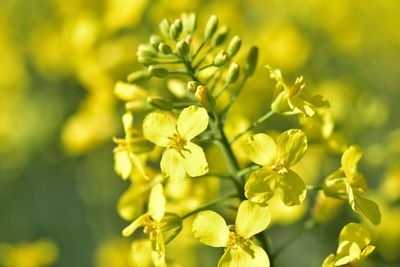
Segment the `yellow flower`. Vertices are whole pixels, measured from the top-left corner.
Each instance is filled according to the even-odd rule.
[[[165,265],[165,244],[172,240],[179,232],[182,227],[182,221],[180,217],[172,213],[165,213],[166,199],[163,192],[163,186],[159,183],[154,185],[150,193],[148,205],[148,211],[134,221],[122,231],[123,236],[127,237],[133,234],[139,227],[144,227],[143,232],[148,235],[152,245],[152,258],[154,265],[164,267]]]
[[[218,264],[218,267],[251,267],[258,266],[269,267],[269,259],[267,253],[260,247],[254,243],[251,237],[264,230],[269,224],[271,219],[269,207],[264,207],[246,200],[240,204],[236,218],[235,225],[228,226],[223,218],[215,212],[210,210],[199,212],[194,219],[192,229],[195,237],[201,242],[207,245],[215,247],[226,247],[225,251]]]
[[[329,107],[329,103],[323,96],[319,95],[311,96],[303,90],[307,86],[303,82],[303,77],[298,77],[293,85],[289,85],[285,82],[279,69],[273,69],[268,66],[267,67],[270,71],[270,76],[277,81],[276,88],[278,93],[276,97],[271,105],[272,110],[276,113],[285,115],[302,114],[306,116],[310,117],[314,115],[317,109],[321,108],[325,108]]]
[[[174,181],[181,181],[187,174],[192,177],[204,175],[208,172],[208,164],[203,149],[190,141],[196,136],[203,132],[208,126],[209,118],[206,109],[195,106],[191,106],[182,110],[182,111],[177,119],[168,113],[159,111],[153,112],[146,116],[143,123],[143,133],[146,138],[155,144],[166,148],[163,153],[160,165],[163,174]]]
[[[354,223],[350,223],[344,226],[339,236],[339,245],[336,254],[332,254],[327,257],[323,263],[321,267],[348,266],[355,266],[361,263],[375,248],[375,246],[369,245],[370,241],[370,235],[368,231],[360,224]]]
[[[266,205],[268,200],[273,197],[277,189],[281,189],[281,200],[288,206],[299,205],[305,199],[306,193],[306,186],[304,182],[290,167],[297,163],[305,154],[307,147],[307,139],[305,135],[301,130],[295,129],[291,129],[281,134],[277,143],[268,135],[262,133],[253,135],[248,138],[247,147],[248,156],[254,162],[264,167],[252,172],[245,186],[245,194],[247,198],[253,202],[258,203],[262,205]]]
[[[360,159],[361,159],[362,153],[359,147],[352,145],[342,154],[341,163],[342,167],[325,179],[323,190],[326,195],[332,197],[343,199],[348,201],[353,211],[359,214],[363,214],[374,224],[379,224],[381,219],[379,208],[376,203],[361,196],[361,194],[366,192],[367,186],[364,176],[358,172],[357,166]]]
[[[144,165],[139,155],[151,151],[155,146],[139,135],[135,136],[133,135],[136,130],[133,127],[133,115],[128,112],[122,116],[122,120],[124,128],[125,134],[125,139],[120,139],[114,138],[114,140],[118,145],[118,147],[114,149],[114,162],[115,160],[114,168],[117,174],[119,174],[124,180],[129,178],[136,169],[144,177],[148,178],[146,172],[145,174]]]

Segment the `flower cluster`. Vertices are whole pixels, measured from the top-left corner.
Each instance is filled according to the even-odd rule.
[[[139,236],[132,242],[132,255],[137,255],[138,251],[149,257],[134,266],[162,266],[179,264],[169,256],[166,244],[179,236],[190,235],[206,245],[226,248],[217,266],[269,266],[273,259],[265,238],[265,231],[274,217],[272,210],[275,196],[280,197],[283,204],[288,207],[300,206],[305,202],[308,190],[320,190],[326,197],[347,200],[356,214],[363,214],[372,222],[378,225],[380,218],[377,204],[361,196],[366,190],[365,178],[357,171],[357,164],[361,156],[358,147],[352,146],[345,151],[342,157],[342,167],[325,180],[323,187],[308,185],[294,168],[306,155],[309,144],[305,131],[298,129],[288,129],[275,138],[273,133],[254,133],[254,129],[274,115],[292,116],[297,115],[301,118],[317,117],[329,107],[328,101],[320,95],[311,96],[304,91],[303,77],[298,78],[292,86],[287,83],[279,70],[268,67],[272,78],[276,80],[276,95],[271,104],[272,109],[230,140],[224,127],[234,102],[239,96],[248,79],[255,73],[258,57],[258,49],[252,46],[242,67],[233,61],[241,46],[241,39],[234,35],[225,48],[221,48],[228,36],[228,29],[225,25],[220,28],[217,16],[211,16],[205,26],[201,38],[196,38],[197,20],[195,13],[184,14],[172,23],[167,20],[162,21],[159,28],[161,35],[152,35],[148,44],[141,44],[137,53],[138,61],[147,68],[128,75],[128,82],[118,82],[115,87],[116,96],[126,102],[126,112],[122,118],[126,138],[114,140],[118,145],[115,151],[115,170],[122,178],[131,180],[131,186],[121,197],[117,208],[121,216],[132,223],[122,231],[124,236],[136,235],[137,229],[141,227],[149,242]],[[340,236],[338,253],[328,257],[322,266],[338,266],[358,263],[372,251],[366,231],[361,225],[353,223],[345,227]],[[210,177],[231,180],[234,192],[220,198],[214,197]],[[236,212],[235,225],[228,225],[220,212],[210,210],[228,199],[237,199],[228,205]],[[233,143],[244,135],[248,135],[244,148],[247,166],[237,159]],[[157,77],[156,82],[166,81],[167,90],[151,90],[154,81],[151,77]],[[185,233],[184,220],[192,220],[190,233]],[[215,145],[223,152],[217,156],[209,153]],[[317,216],[306,223],[307,227],[316,226]],[[227,168],[216,168],[221,161],[221,154]],[[324,139],[330,140],[332,126]],[[322,123],[315,126],[320,129],[327,126]]]

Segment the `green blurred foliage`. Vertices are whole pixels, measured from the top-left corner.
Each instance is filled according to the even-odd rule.
[[[33,242],[43,237],[50,238],[58,249],[58,258],[53,266],[126,266],[123,251],[130,249],[124,240],[120,241],[120,231],[125,224],[116,213],[117,200],[126,186],[113,172],[112,137],[122,132],[119,117],[122,113],[122,106],[113,95],[113,87],[116,81],[125,79],[126,75],[139,67],[135,57],[137,45],[147,40],[163,17],[173,19],[183,12],[196,11],[202,25],[212,13],[218,15],[221,23],[229,26],[231,31],[240,35],[244,45],[240,55],[252,45],[260,46],[261,65],[235,105],[232,113],[243,116],[243,121],[254,119],[268,110],[275,82],[268,78],[268,71],[260,67],[267,64],[280,69],[292,80],[302,73],[310,90],[325,96],[330,100],[336,133],[349,144],[358,143],[366,152],[360,166],[382,208],[383,218],[382,225],[371,229],[378,252],[373,254],[366,266],[399,266],[400,231],[397,223],[400,216],[400,132],[399,77],[400,61],[400,2],[395,0],[350,1],[286,0],[261,1],[219,0],[215,1],[187,0],[180,1],[118,0],[86,1],[36,0],[32,1],[4,0],[0,4],[0,244],[18,244],[24,241]],[[318,228],[303,236],[285,252],[290,256],[278,258],[279,266],[319,266],[325,255],[334,250],[340,225],[352,218],[347,209],[346,216],[338,218],[328,224],[329,230]],[[308,165],[318,164],[318,170],[308,171],[315,182],[324,177],[336,168],[339,153],[310,153]],[[284,241],[289,234],[285,227],[278,224],[270,230],[271,238]],[[278,129],[298,125],[294,119],[273,119],[271,125]],[[233,116],[226,127],[240,128],[237,116]],[[155,87],[166,86],[155,80],[151,85]],[[203,259],[202,266],[210,266]]]

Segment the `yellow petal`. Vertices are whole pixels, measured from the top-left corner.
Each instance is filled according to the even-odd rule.
[[[158,111],[150,113],[146,116],[143,122],[143,133],[144,137],[153,143],[157,145],[165,147],[169,145],[170,141],[169,137],[176,133],[176,119],[170,113]]]
[[[251,201],[259,204],[266,205],[268,200],[273,197],[276,191],[278,180],[278,178],[275,172],[263,168],[252,172],[248,180],[245,185],[245,196]]]
[[[184,167],[184,163],[183,159],[179,153],[174,149],[166,149],[163,154],[161,159],[160,166],[161,169],[164,175],[165,176],[169,178],[174,182],[178,182],[182,181],[185,177],[186,173]]]
[[[269,267],[270,265],[269,259],[267,253],[260,247],[254,244],[252,244],[249,248],[245,249],[240,248],[236,249],[228,248],[223,255],[218,263],[218,267]]]
[[[151,256],[155,267],[164,267],[166,266],[165,259],[165,245],[163,240],[163,236],[161,232],[159,232],[161,231],[157,232],[156,239],[151,242],[152,247],[152,251]]]
[[[346,183],[348,192],[348,200],[351,207],[355,212],[360,214],[364,214],[368,219],[372,223],[376,225],[380,224],[381,219],[381,215],[377,204],[371,200],[361,197],[361,196],[358,192],[354,192],[349,184]]]
[[[283,202],[286,204],[284,205],[291,206],[300,205],[305,198],[306,196],[307,191],[306,189],[306,185],[302,179],[294,172],[290,170],[289,171],[289,172],[285,174],[284,175],[279,185],[280,190],[281,189],[282,193],[281,197]]]
[[[149,199],[148,210],[150,215],[154,220],[159,222],[163,218],[165,211],[165,207],[166,201],[165,197],[163,193],[163,186],[159,183],[155,185],[154,185],[151,190]]]
[[[346,176],[346,177],[351,178],[353,178],[357,173],[357,165],[359,160],[361,159],[362,155],[361,149],[357,146],[352,145],[344,152],[341,159],[341,163]]]
[[[270,165],[272,161],[274,161],[276,157],[277,146],[273,138],[268,135],[260,133],[248,137],[246,146],[248,155],[251,160],[256,163],[263,166]]]
[[[208,171],[208,164],[203,149],[199,146],[189,141],[184,148],[190,150],[188,151],[182,150],[184,167],[189,176],[194,177],[203,175],[207,173]]]
[[[190,140],[202,132],[206,130],[208,126],[209,118],[207,111],[203,108],[195,106],[190,106],[184,109],[183,109],[179,116],[177,124],[178,131],[181,136],[187,140]]]
[[[144,213],[145,201],[145,193],[141,185],[136,185],[132,186],[126,191],[122,194],[118,201],[117,210],[119,215],[124,219],[128,221],[131,221],[139,216]]]
[[[143,226],[144,221],[148,218],[148,214],[144,214],[139,217],[139,218],[134,221],[129,225],[125,228],[123,229],[122,234],[123,236],[127,237],[133,234],[139,227]]]
[[[236,231],[240,236],[247,238],[251,237],[267,228],[271,220],[270,210],[268,206],[261,206],[258,204],[245,200],[239,206],[237,215],[235,223]]]
[[[277,149],[277,158],[285,161],[285,166],[289,167],[297,163],[304,155],[307,149],[307,138],[303,131],[296,129],[291,129],[281,134],[278,140]]]
[[[363,248],[367,246],[370,242],[370,234],[368,230],[362,225],[358,223],[350,223],[343,227],[343,228],[340,233],[339,238],[339,244],[344,243],[342,242],[348,241],[353,242],[358,244],[360,248]]]
[[[114,168],[115,172],[119,175],[125,180],[130,176],[132,168],[131,161],[130,162],[128,151],[120,151],[114,153]]]
[[[334,254],[330,254],[324,261],[322,265],[322,267],[334,267],[335,260],[335,256]]]
[[[220,215],[213,211],[208,210],[202,211],[197,214],[193,222],[192,230],[196,239],[205,244],[210,246],[217,247],[225,247],[228,243],[230,231],[229,230],[224,219]]]

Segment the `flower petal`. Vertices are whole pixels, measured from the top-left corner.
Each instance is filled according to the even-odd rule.
[[[152,252],[151,255],[153,263],[155,267],[164,267],[166,266],[165,261],[165,246],[162,233],[160,232],[158,232],[156,236],[156,239],[151,241],[152,248]]]
[[[350,223],[346,225],[342,228],[342,229],[339,236],[339,244],[340,244],[346,241],[357,243],[360,248],[363,248],[367,246],[370,242],[370,234],[368,230],[362,225],[358,223]]]
[[[200,107],[194,106],[190,106],[184,109],[183,109],[179,116],[177,124],[178,131],[180,135],[184,138],[189,141],[190,140],[207,129],[209,120],[209,117],[206,109]]]
[[[248,155],[251,160],[256,163],[263,166],[270,165],[272,161],[274,161],[276,157],[277,145],[273,138],[268,135],[261,133],[253,135],[248,137],[246,146]]]
[[[368,219],[372,223],[376,225],[380,224],[381,218],[381,216],[379,208],[377,204],[371,200],[364,198],[358,193],[353,191],[350,185],[346,183],[348,192],[348,200],[351,207],[353,211],[360,214],[364,214]]]
[[[123,229],[122,234],[123,236],[127,237],[133,234],[139,227],[143,226],[143,222],[148,218],[148,214],[144,214],[139,217],[139,218],[134,221],[129,225],[125,228]]]
[[[119,175],[125,180],[130,176],[132,170],[132,166],[131,162],[129,158],[129,152],[127,151],[119,151],[114,153],[114,168],[115,172]]]
[[[224,219],[220,215],[215,212],[210,210],[205,210],[207,211],[202,211],[197,214],[193,222],[192,230],[196,239],[205,244],[210,246],[217,247],[225,247],[228,243],[230,231],[229,230]]]
[[[143,133],[144,137],[153,143],[160,146],[166,147],[171,141],[167,138],[175,133],[176,133],[176,119],[170,113],[166,112],[157,111],[151,113],[146,116],[143,122]]]
[[[247,249],[242,249],[240,248],[236,249],[228,248],[223,255],[218,263],[218,267],[257,267],[255,266],[269,267],[270,265],[269,259],[267,253],[260,247],[254,244],[253,244]]]
[[[189,150],[189,151],[182,150],[184,167],[189,176],[194,177],[203,175],[207,173],[208,171],[208,164],[203,149],[199,146],[189,141],[186,145],[185,148]]]
[[[262,231],[267,228],[271,220],[271,215],[270,210],[268,206],[260,206],[260,205],[247,200],[245,200],[239,205],[238,212],[236,218],[235,224],[236,228],[236,232],[242,237],[249,238]]]
[[[280,190],[281,189],[282,193],[281,197],[283,202],[286,204],[284,205],[291,206],[300,205],[305,198],[306,196],[307,191],[306,189],[306,185],[302,179],[294,172],[290,170],[289,171],[289,172],[285,174],[284,175],[279,185]]]
[[[170,178],[172,182],[178,182],[182,181],[185,177],[186,173],[184,168],[184,164],[183,159],[179,153],[174,149],[166,149],[163,154],[161,159],[160,166],[160,167],[162,171],[165,176]]]
[[[346,177],[350,178],[354,178],[356,176],[357,172],[357,165],[362,156],[362,154],[361,150],[358,146],[352,145],[344,152],[341,159],[341,163],[346,176]]]
[[[166,199],[163,193],[163,186],[159,183],[152,187],[150,194],[148,206],[148,211],[151,217],[156,221],[160,222],[164,215],[165,211]]]
[[[250,176],[245,185],[245,196],[251,201],[259,204],[266,205],[268,200],[274,196],[277,186],[278,178],[275,172],[263,168],[252,172]]]
[[[278,140],[277,149],[277,155],[278,159],[283,159],[288,167],[289,167],[297,163],[304,155],[307,149],[307,138],[304,132],[298,129],[291,129],[281,134]]]

